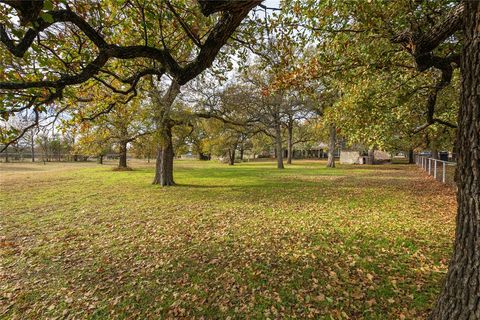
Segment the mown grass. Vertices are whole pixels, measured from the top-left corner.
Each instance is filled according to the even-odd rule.
[[[110,167],[93,164],[1,164],[0,231],[0,315],[1,319],[80,318],[100,319],[219,318],[283,319],[288,318],[347,319],[424,319],[438,292],[450,253],[454,230],[455,199],[453,190],[434,182],[413,166],[403,165],[363,166],[341,166],[335,169],[326,169],[323,162],[298,162],[282,171],[276,170],[273,163],[244,163],[231,167],[213,162],[179,161],[175,164],[177,186],[165,189],[150,184],[154,168],[150,165],[134,163],[135,171],[114,173]]]

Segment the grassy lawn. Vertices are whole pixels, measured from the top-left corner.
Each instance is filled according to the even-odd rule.
[[[282,171],[275,169],[273,162],[237,164],[233,167],[213,162],[177,161],[176,166],[176,187],[162,188],[149,184],[153,178],[153,165],[134,163],[134,172],[113,172],[110,166],[90,164],[0,164],[0,319],[84,318],[97,319],[221,318],[280,319],[290,318],[343,319],[423,319],[434,301],[447,266],[454,234],[455,197],[453,189],[434,182],[414,166],[402,165],[365,166],[341,166],[333,170],[324,168],[325,162],[298,162]]]

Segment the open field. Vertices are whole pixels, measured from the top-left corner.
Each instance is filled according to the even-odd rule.
[[[353,166],[325,169],[325,162],[301,161],[279,172],[270,162],[237,164],[233,167],[213,162],[177,161],[176,166],[176,187],[162,188],[150,184],[153,177],[153,165],[133,163],[134,171],[113,173],[110,166],[92,164],[0,164],[0,315],[0,319],[81,318],[101,319],[110,318],[130,319],[187,318],[239,318],[396,319],[424,319],[439,291],[441,280],[446,271],[454,233],[455,197],[452,188],[434,182],[416,167],[407,165]]]

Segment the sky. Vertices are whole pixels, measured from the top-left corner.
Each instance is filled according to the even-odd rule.
[[[268,7],[270,7],[279,8],[280,2],[280,0],[266,0],[262,3]]]

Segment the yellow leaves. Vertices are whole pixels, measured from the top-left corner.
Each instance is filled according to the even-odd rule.
[[[315,300],[319,302],[321,302],[325,301],[326,298],[324,294],[322,293],[321,293],[315,297]]]
[[[287,176],[278,174],[266,162],[243,164],[233,170],[212,162],[180,161],[176,163],[180,182],[189,181],[190,185],[161,191],[148,185],[153,167],[142,163],[143,169],[120,176],[89,164],[78,164],[62,171],[40,171],[55,165],[38,166],[27,180],[25,172],[17,179],[2,175],[2,198],[7,208],[16,208],[14,214],[4,213],[5,242],[14,240],[23,252],[31,252],[23,257],[30,273],[19,267],[16,253],[4,255],[7,271],[1,285],[0,299],[8,306],[7,317],[16,312],[31,318],[60,317],[66,310],[71,317],[88,318],[105,311],[107,318],[206,318],[213,313],[220,318],[323,319],[424,319],[443,275],[431,271],[448,262],[451,239],[454,235],[454,207],[449,207],[450,219],[422,208],[441,190],[425,188],[418,176],[403,166],[386,166],[377,172],[347,166],[326,172],[323,162],[300,162],[290,168]],[[454,193],[434,199],[439,206],[450,206]],[[32,292],[41,292],[45,297],[29,295],[30,301],[21,300]],[[41,220],[30,221],[29,211],[34,211]],[[408,245],[421,243],[421,250],[412,251]]]
[[[369,307],[370,307],[374,306],[377,302],[376,303],[376,299],[369,299],[371,300],[367,300],[367,302],[366,302]]]

